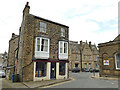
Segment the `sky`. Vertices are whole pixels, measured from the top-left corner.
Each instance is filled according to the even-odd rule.
[[[1,41],[0,48],[0,53],[2,53],[5,51],[9,52],[8,51],[9,45],[9,41],[12,35],[12,33],[19,34],[19,28],[21,25],[22,20],[23,10],[25,6],[26,2],[29,2],[30,10],[30,14],[32,14],[49,20],[53,21],[69,26],[69,40],[75,41],[79,41],[78,42],[82,40],[84,42],[86,42],[87,39],[87,42],[91,41],[93,45],[94,43],[97,45],[100,43],[108,42],[113,40],[118,34],[118,1],[120,0],[1,0],[0,5],[0,43]]]

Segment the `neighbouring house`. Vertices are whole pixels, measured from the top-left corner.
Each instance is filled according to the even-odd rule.
[[[69,61],[69,67],[71,70],[76,67],[79,67],[80,69],[85,68],[88,70],[91,68],[99,69],[99,63],[98,59],[99,55],[99,52],[95,44],[93,45],[92,46],[90,41],[88,45],[87,41],[85,42],[80,41],[80,44],[77,43],[79,42],[71,41],[69,43],[70,50],[69,48],[70,56],[69,54],[69,59],[70,63]]]
[[[7,74],[10,80],[12,78],[12,74],[18,74],[19,76],[19,80],[22,81],[37,81],[55,79],[67,79],[69,71],[68,70],[68,66],[69,60],[68,61],[69,47],[68,49],[69,42],[69,27],[65,25],[46,19],[33,15],[29,13],[30,9],[30,7],[27,2],[23,11],[23,18],[21,26],[19,30],[19,35],[12,34],[12,37],[10,41],[9,42],[8,64],[8,70]]]
[[[69,53],[70,51],[69,56],[69,69],[71,70],[76,67],[82,68],[81,67],[80,54],[80,46],[77,41],[69,41],[69,51],[70,49]]]
[[[120,33],[113,41],[105,42],[107,43],[102,43],[98,44],[100,54],[99,52],[100,69],[100,76],[103,77],[119,77],[120,75]]]

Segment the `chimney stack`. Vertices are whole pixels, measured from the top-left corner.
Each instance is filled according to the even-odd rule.
[[[80,49],[82,50],[83,43],[81,39],[80,44]]]
[[[23,13],[23,17],[29,14],[29,8],[30,10],[29,2],[26,2],[25,9],[24,7]]]
[[[29,2],[27,2],[25,6],[29,6]]]
[[[91,48],[91,42],[90,40],[89,44],[90,50]]]
[[[15,33],[12,33],[12,37],[16,36],[15,35]]]

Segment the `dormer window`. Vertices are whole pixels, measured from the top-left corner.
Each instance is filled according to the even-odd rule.
[[[61,28],[61,36],[64,37],[65,37],[65,29],[63,28]]]
[[[46,33],[46,23],[42,22],[40,22],[40,32],[42,32]]]

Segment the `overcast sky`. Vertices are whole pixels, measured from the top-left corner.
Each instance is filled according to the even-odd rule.
[[[6,50],[8,53],[9,41],[12,35],[12,33],[19,34],[19,28],[21,24],[22,20],[22,13],[26,3],[28,1],[30,6],[30,13],[37,16],[54,21],[65,25],[69,26],[69,39],[73,41],[79,41],[81,40],[85,42],[87,40],[88,42],[91,41],[93,45],[95,42],[95,44],[107,42],[114,39],[118,34],[118,2],[119,0],[2,0],[0,3],[0,48],[0,53],[2,53]]]

